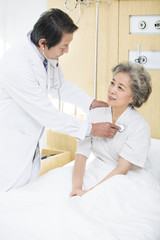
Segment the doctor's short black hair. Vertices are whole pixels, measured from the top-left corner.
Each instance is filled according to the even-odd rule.
[[[133,99],[133,103],[131,105],[138,108],[141,107],[142,104],[147,101],[152,91],[151,80],[150,74],[149,74],[141,64],[129,62],[122,62],[113,67],[112,72],[113,77],[120,72],[127,73],[130,77],[131,81],[131,85],[130,85],[132,92]]]
[[[43,38],[46,39],[46,44],[48,48],[50,48],[56,45],[61,41],[63,33],[71,33],[75,32],[78,28],[74,23],[72,19],[69,16],[69,15],[59,9],[55,9],[53,8],[43,13],[35,24],[31,33],[31,40],[35,45],[39,47],[39,40]]]

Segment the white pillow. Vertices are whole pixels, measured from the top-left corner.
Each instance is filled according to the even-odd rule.
[[[150,169],[153,174],[159,182],[160,184],[160,139],[153,139],[152,137],[151,142],[151,147],[150,147],[148,156],[149,160],[151,166],[149,167],[152,169]]]

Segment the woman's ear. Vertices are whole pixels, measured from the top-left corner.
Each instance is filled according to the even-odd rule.
[[[132,104],[133,106],[136,101],[136,96],[131,96],[130,102],[131,106]]]

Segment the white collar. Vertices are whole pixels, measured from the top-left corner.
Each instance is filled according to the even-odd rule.
[[[42,63],[45,59],[40,53],[37,48],[35,44],[32,42],[30,36],[31,38],[31,33],[33,31],[30,31],[29,33],[28,31],[27,37],[31,45],[34,49],[42,61]]]

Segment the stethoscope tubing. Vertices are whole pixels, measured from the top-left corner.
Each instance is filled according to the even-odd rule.
[[[44,47],[42,48],[43,54],[48,63],[48,68],[50,67],[51,67],[55,70],[57,66],[58,71],[58,75],[59,85],[57,88],[55,84],[54,86],[54,75],[53,78],[52,87],[57,90],[58,94],[59,104],[59,110],[61,110],[61,99],[60,90],[62,86],[62,84],[60,72],[58,60],[57,63],[58,63],[56,67],[51,63],[50,58],[49,60],[45,54],[44,49]],[[47,77],[49,78],[50,77],[49,74],[49,68],[48,71]]]

